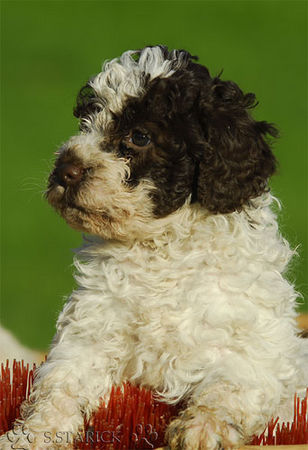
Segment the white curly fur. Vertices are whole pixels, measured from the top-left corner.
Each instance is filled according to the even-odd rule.
[[[115,219],[115,228],[107,230],[93,220],[97,236],[88,238],[75,259],[77,289],[72,293],[58,319],[57,332],[46,362],[38,371],[30,402],[24,405],[24,424],[36,436],[32,445],[25,436],[19,438],[25,448],[47,448],[44,432],[64,431],[74,433],[83,428],[83,416],[89,417],[98,406],[100,397],[108,398],[112,385],[118,385],[126,380],[152,388],[163,400],[171,403],[187,398],[189,407],[170,425],[168,437],[171,448],[208,449],[238,447],[253,434],[262,432],[267,422],[284,408],[289,409],[294,393],[306,387],[308,381],[303,366],[303,341],[297,335],[295,306],[297,295],[292,285],[283,277],[293,253],[286,240],[281,237],[271,205],[273,198],[269,192],[255,199],[240,212],[212,215],[189,199],[180,209],[162,219],[152,219],[152,208],[148,193],[154,188],[148,180],[129,194],[120,183],[127,170],[126,162],[98,149],[96,135],[100,123],[107,128],[110,118],[106,109],[87,119],[92,128],[92,134],[75,137],[62,147],[60,153],[72,148],[79,158],[97,161],[96,173],[76,199],[80,202],[92,192],[91,214],[97,214],[102,197],[95,193],[96,184],[103,180],[107,190],[103,194],[104,206]],[[92,81],[92,86],[106,98],[110,89],[109,110],[121,109],[126,95],[139,95],[143,88],[139,69],[128,51],[121,59],[107,63],[103,72]],[[172,72],[168,63],[163,61],[158,49],[142,56],[141,71],[156,76],[169,76]],[[51,195],[53,201],[64,194],[59,186]],[[3,449],[10,448],[11,442],[4,436],[0,442]],[[179,448],[177,429],[184,437]],[[119,195],[121,199],[119,206],[112,208]],[[78,221],[86,220],[80,213]],[[66,218],[70,223],[70,212]]]

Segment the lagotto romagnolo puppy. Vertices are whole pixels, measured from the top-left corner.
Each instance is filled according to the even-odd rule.
[[[289,405],[294,393],[306,386],[302,357],[302,339],[298,338],[295,320],[296,293],[293,287],[283,276],[293,252],[279,233],[275,214],[271,209],[273,198],[269,191],[268,180],[275,170],[276,163],[267,138],[277,135],[275,128],[267,122],[254,120],[249,112],[255,105],[255,95],[243,93],[236,83],[215,78],[186,51],[157,46],[126,52],[119,58],[105,63],[103,70],[81,89],[74,112],[80,120],[80,133],[67,141],[58,151],[54,169],[50,176],[46,195],[49,202],[72,227],[89,235],[75,262],[79,287],[72,293],[58,319],[57,332],[46,362],[38,371],[30,401],[23,406],[23,422],[31,437],[22,428],[19,439],[24,448],[47,448],[55,445],[46,440],[46,433],[67,432],[73,435],[82,429],[84,416],[89,417],[98,406],[100,397],[107,398],[112,386],[127,381],[152,388],[166,402],[185,400],[186,409],[168,425],[167,439],[171,449],[213,449],[238,447],[263,430],[269,420]],[[8,436],[2,438],[3,448],[11,448]]]

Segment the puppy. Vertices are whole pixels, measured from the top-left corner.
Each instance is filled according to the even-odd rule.
[[[157,46],[126,52],[119,58],[106,63],[99,74],[86,83],[79,93],[74,114],[80,121],[80,134],[69,139],[59,150],[46,193],[47,200],[71,227],[89,234],[75,261],[78,288],[72,293],[58,319],[57,330],[47,360],[38,371],[30,401],[24,404],[19,439],[25,448],[57,448],[55,440],[45,438],[62,431],[74,436],[99,405],[100,397],[107,399],[112,386],[128,381],[151,388],[163,401],[173,403],[184,400],[187,408],[169,424],[166,437],[170,448],[180,450],[235,448],[249,441],[252,435],[261,433],[269,420],[287,407],[295,392],[306,387],[303,368],[302,341],[297,335],[295,306],[297,293],[283,275],[293,254],[287,241],[280,236],[275,215],[271,209],[272,200],[267,181],[275,171],[276,163],[268,139],[277,135],[274,126],[264,121],[255,121],[249,112],[256,104],[254,94],[244,94],[235,83],[214,77],[186,51]],[[71,444],[62,442],[58,448]]]

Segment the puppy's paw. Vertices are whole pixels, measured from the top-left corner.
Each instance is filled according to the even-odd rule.
[[[203,406],[191,406],[182,412],[180,416],[171,422],[167,430],[167,439],[171,450],[214,450],[225,449],[223,450],[235,449],[241,446],[244,442],[243,434],[240,427],[224,421],[219,420],[215,414]]]

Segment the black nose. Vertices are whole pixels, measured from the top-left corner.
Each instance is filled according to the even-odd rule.
[[[84,169],[75,165],[71,163],[65,163],[61,165],[56,169],[56,174],[59,184],[65,187],[76,184],[80,181],[83,175]]]

